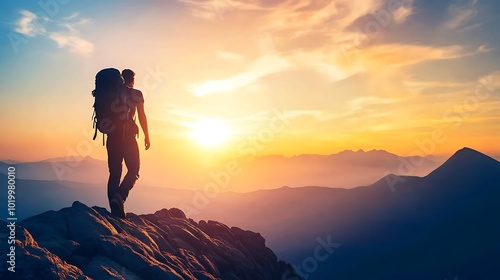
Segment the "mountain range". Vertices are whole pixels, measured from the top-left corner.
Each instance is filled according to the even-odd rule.
[[[200,212],[199,217],[214,217],[228,224],[251,228],[262,233],[267,238],[269,246],[282,258],[299,267],[309,279],[455,279],[500,279],[500,269],[497,264],[500,259],[500,185],[500,162],[471,149],[465,148],[456,153],[441,166],[425,177],[388,175],[371,185],[350,189],[340,189],[319,187],[287,188],[259,191],[248,194],[230,194],[219,196]],[[304,271],[304,265],[312,265],[306,261],[312,256],[320,238],[329,238],[340,246],[326,260],[319,262],[316,269],[310,273]]]
[[[208,199],[201,208],[196,198],[199,193],[187,190],[138,187],[134,189],[127,203],[127,208],[137,213],[147,213],[166,206],[182,208],[189,217],[195,220],[215,220],[231,226],[250,229],[260,233],[266,238],[266,243],[279,257],[293,264],[299,275],[308,279],[456,279],[500,279],[500,270],[497,266],[500,249],[500,162],[472,149],[464,148],[456,153],[438,168],[422,177],[388,174],[372,184],[349,189],[320,187],[281,188],[244,193],[224,192]],[[74,200],[81,196],[88,205],[99,199],[98,205],[105,205],[105,187],[98,188],[81,185],[73,186],[56,186],[45,196],[47,207],[59,207],[61,200]],[[19,181],[20,191],[26,186],[26,196],[36,206],[38,194],[47,190],[36,181]],[[321,244],[332,244],[331,250],[317,258],[316,252]],[[65,198],[57,193],[71,196]]]
[[[249,190],[255,190],[256,185],[261,189],[273,189],[283,186],[295,187],[312,186],[320,186],[344,188],[351,188],[371,183],[390,173],[402,175],[424,176],[439,166],[438,160],[431,157],[412,156],[408,157],[395,155],[384,150],[357,151],[347,150],[336,154],[326,155],[301,155],[289,157],[281,156],[265,156],[257,158],[252,162],[243,166],[243,173],[231,179],[231,187],[232,191]]]
[[[62,181],[77,182],[89,184],[100,184],[107,181],[107,163],[90,157],[80,158],[54,158],[33,162],[23,162],[8,160],[0,161],[0,173],[5,175],[7,171],[7,167],[12,165],[16,167],[16,176],[21,179],[31,180],[52,181]],[[92,173],[92,177],[88,175]]]
[[[326,155],[301,155],[289,157],[281,156],[266,156],[258,157],[251,161],[237,160],[240,164],[242,172],[231,179],[230,191],[247,192],[264,189],[273,189],[285,186],[295,187],[310,186],[320,186],[350,188],[371,183],[390,173],[401,175],[408,175],[421,176],[426,175],[438,166],[440,161],[435,158],[415,156],[411,157],[405,157],[396,155],[383,150],[359,151],[346,150],[336,154]],[[55,158],[34,162],[26,162],[0,161],[0,173],[5,174],[8,166],[14,164],[17,170],[17,177],[21,179],[34,180],[79,182],[94,185],[98,184],[102,185],[107,181],[108,171],[106,162],[89,157],[83,158]],[[228,160],[222,160],[209,166],[200,166],[196,164],[186,165],[185,163],[177,165],[167,159],[164,166],[160,166],[143,163],[140,182],[142,186],[155,187],[171,187],[189,189],[199,188],[206,184],[210,173],[225,169]]]

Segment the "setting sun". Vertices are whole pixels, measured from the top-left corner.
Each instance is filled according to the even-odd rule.
[[[228,141],[231,135],[230,131],[226,124],[222,121],[217,119],[202,119],[197,122],[190,125],[191,129],[192,129],[189,135],[191,138],[201,145],[205,147],[211,148],[219,146],[224,143]]]

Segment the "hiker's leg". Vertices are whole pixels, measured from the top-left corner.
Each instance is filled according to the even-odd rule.
[[[140,166],[139,151],[137,142],[134,137],[129,137],[131,138],[126,138],[125,142],[125,154],[124,158],[127,169],[127,173],[124,178],[121,184],[119,189],[121,196],[124,202],[126,200],[130,191],[134,186],[136,181],[139,177],[139,170]]]
[[[123,151],[122,146],[119,140],[122,140],[111,137],[108,137],[106,144],[107,151],[108,157],[108,167],[110,175],[109,176],[108,183],[107,187],[108,201],[110,201],[114,194],[118,192],[119,188],[122,171]]]

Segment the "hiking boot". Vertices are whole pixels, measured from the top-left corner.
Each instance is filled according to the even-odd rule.
[[[110,202],[111,213],[115,216],[121,218],[126,218],[126,216],[124,208],[124,204],[120,194],[116,193],[112,198]]]

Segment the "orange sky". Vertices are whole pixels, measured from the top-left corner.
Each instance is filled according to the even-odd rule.
[[[239,157],[251,154],[330,154],[346,149],[384,149],[401,155],[448,154],[466,146],[491,154],[500,154],[500,112],[498,44],[491,37],[488,25],[481,22],[481,14],[489,10],[473,1],[464,5],[453,4],[443,7],[439,17],[433,17],[436,7],[426,5],[419,7],[411,0],[401,1],[401,6],[389,7],[386,1],[373,0],[301,1],[202,1],[180,0],[143,5],[130,2],[122,12],[101,13],[98,3],[64,5],[56,15],[36,15],[37,4],[9,4],[10,25],[2,25],[1,32],[27,38],[15,49],[10,42],[3,42],[0,105],[3,116],[0,158],[31,161],[74,154],[105,159],[105,151],[100,139],[91,142],[92,91],[95,73],[104,67],[131,68],[137,73],[136,87],[144,91],[153,149],[142,154],[145,161],[157,163],[181,157],[202,163],[213,157]],[[204,146],[197,128],[208,120],[224,125],[221,142]]]

